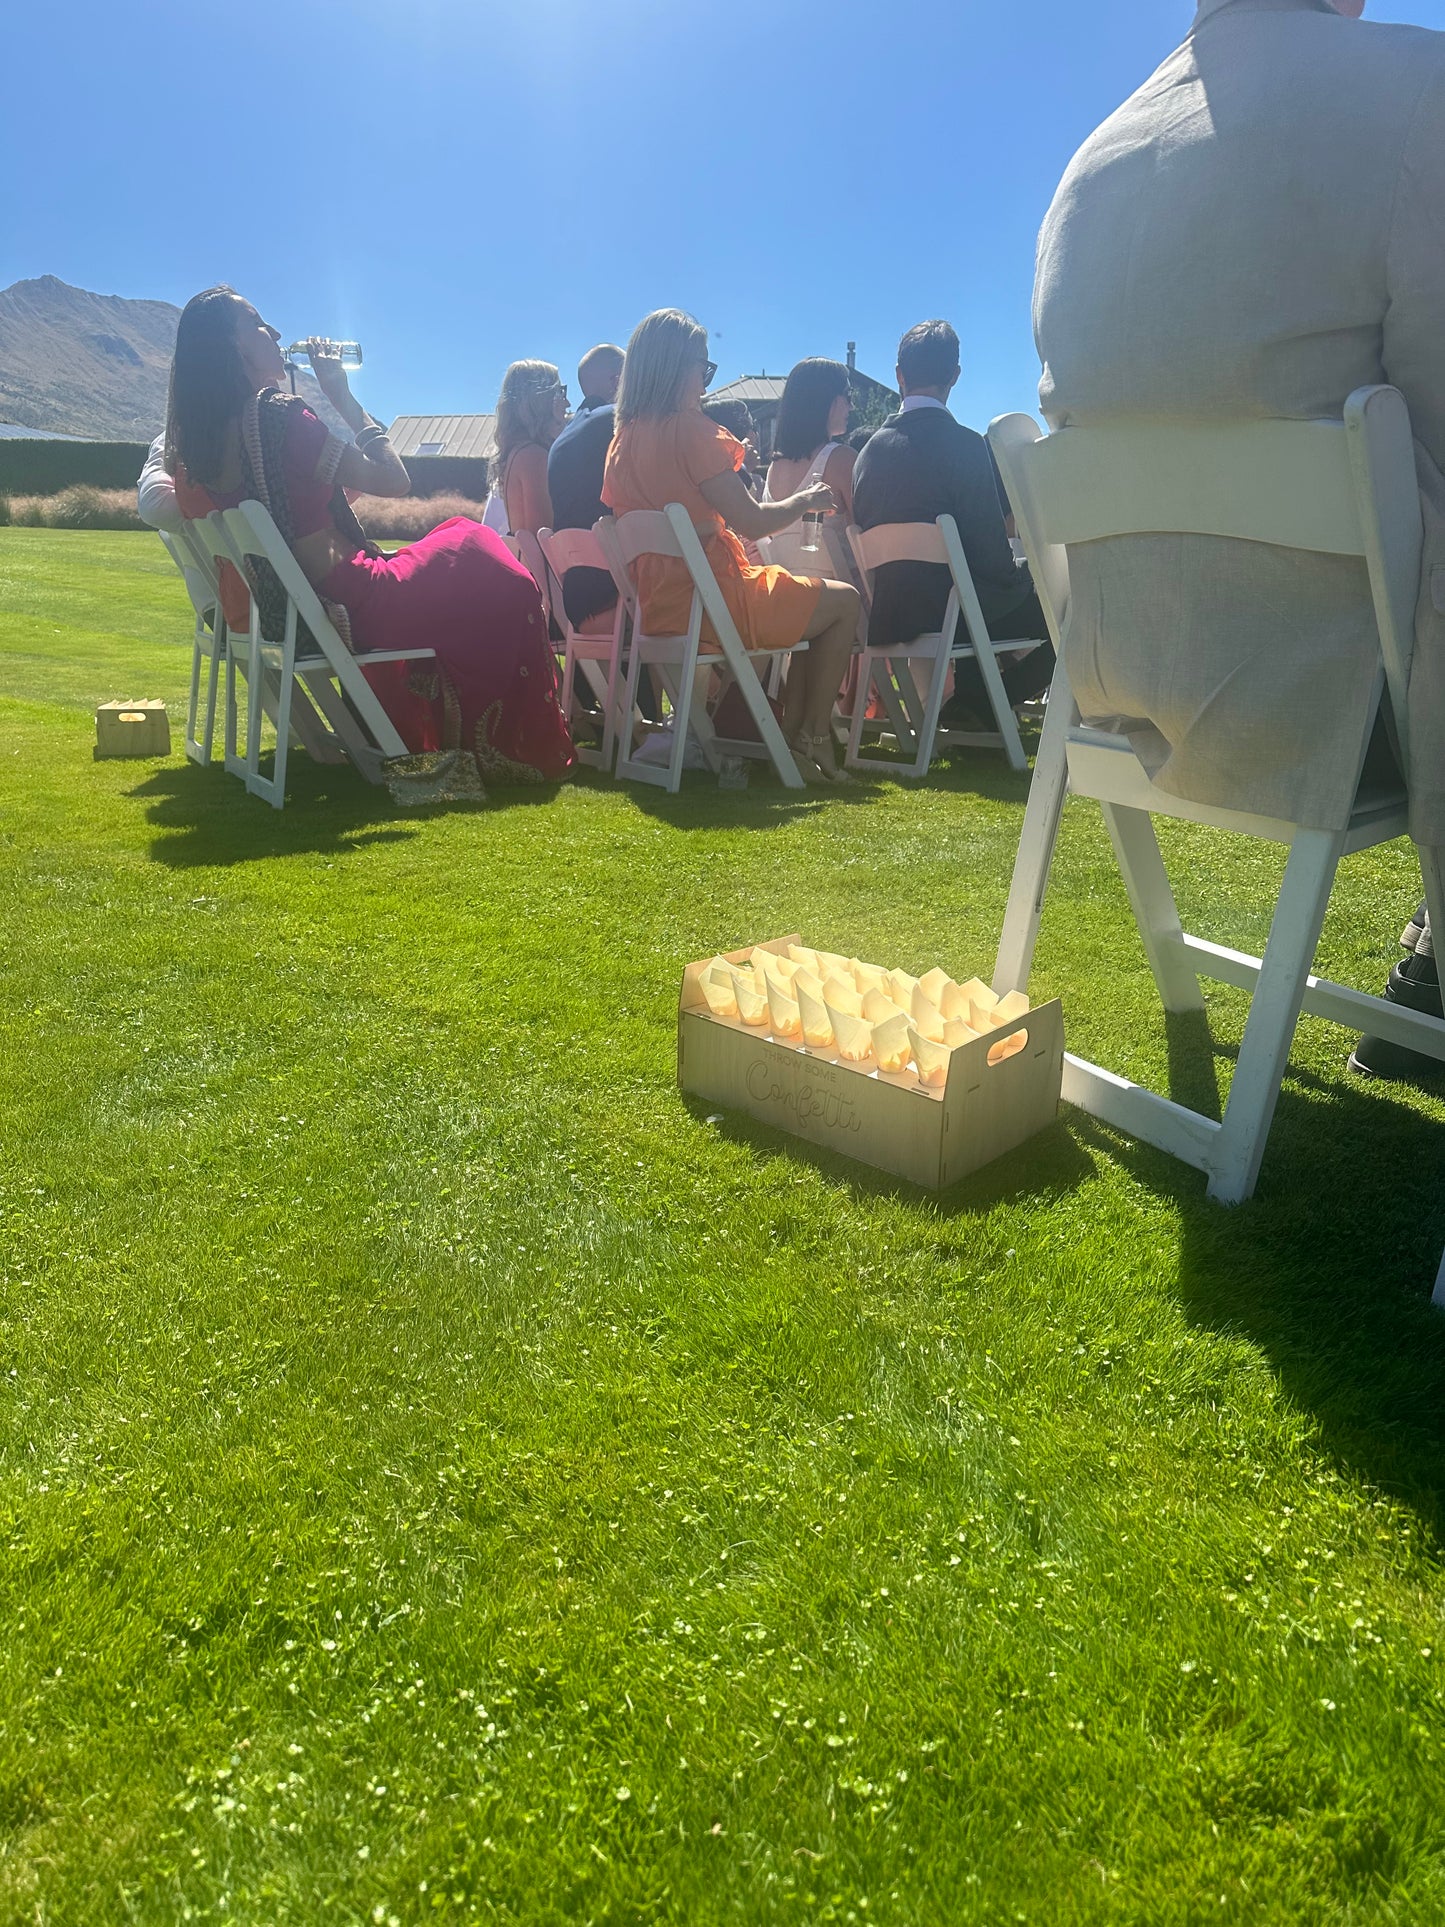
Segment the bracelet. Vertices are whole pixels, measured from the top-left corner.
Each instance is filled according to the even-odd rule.
[[[355,444],[362,452],[379,442],[385,442],[389,440],[387,428],[379,424],[372,423],[356,433]]]

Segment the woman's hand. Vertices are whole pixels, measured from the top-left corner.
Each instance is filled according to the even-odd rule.
[[[820,481],[796,493],[792,499],[792,506],[797,514],[820,514],[829,512],[836,507],[836,498],[830,486]]]
[[[307,343],[307,352],[315,378],[328,400],[339,408],[344,399],[350,399],[349,378],[340,357],[329,349],[323,338],[311,337]]]

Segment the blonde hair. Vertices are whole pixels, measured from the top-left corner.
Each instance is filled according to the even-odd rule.
[[[540,360],[521,360],[511,364],[505,372],[497,404],[495,436],[496,440],[495,473],[501,478],[512,455],[520,448],[529,444],[546,445],[545,432],[553,423],[555,392],[561,386],[558,367]]]
[[[638,324],[627,346],[616,404],[616,420],[620,424],[635,420],[664,418],[679,412],[683,382],[692,364],[707,359],[708,336],[705,329],[690,315],[676,308],[652,312]]]

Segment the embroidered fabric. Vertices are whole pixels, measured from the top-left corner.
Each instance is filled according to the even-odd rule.
[[[250,399],[242,416],[243,457],[250,494],[266,508],[288,548],[294,544],[295,531],[286,482],[285,447],[288,411],[305,403],[276,389],[267,389]],[[284,639],[287,594],[269,563],[262,557],[247,558],[248,573],[259,616],[262,636],[271,643]],[[369,556],[378,557],[381,552],[366,536],[340,486],[331,495],[330,512],[336,530]],[[318,478],[333,481],[346,443],[329,433],[317,469]],[[352,645],[349,618],[343,605],[322,601],[328,615],[349,651]],[[316,644],[305,622],[298,622],[298,646]]]

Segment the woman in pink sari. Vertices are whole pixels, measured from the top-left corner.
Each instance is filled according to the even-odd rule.
[[[399,498],[409,492],[409,480],[385,433],[356,403],[338,359],[314,353],[313,367],[325,395],[356,436],[351,443],[331,433],[301,398],[287,393],[279,337],[235,291],[221,286],[194,297],[181,315],[172,370],[166,449],[181,512],[193,519],[251,498],[261,501],[358,656],[377,649],[428,646],[436,651],[437,663],[376,665],[365,672],[411,750],[456,746],[475,752],[482,775],[496,782],[556,780],[572,772],[576,757],[558,699],[556,671],[537,585],[497,535],[477,522],[453,517],[395,556],[385,557],[365,536],[350,508],[347,491]],[[247,626],[249,589],[232,575],[222,586],[228,624]],[[256,585],[265,628],[267,595]]]

